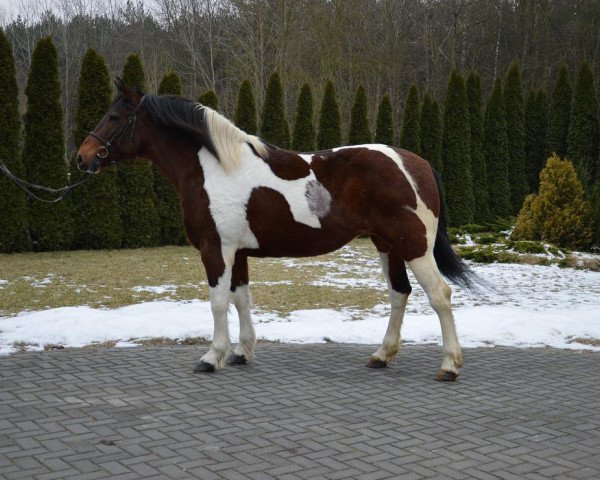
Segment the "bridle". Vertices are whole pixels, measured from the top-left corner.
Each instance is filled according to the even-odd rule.
[[[86,138],[91,137],[101,144],[97,149],[95,157],[90,169],[91,173],[95,173],[103,160],[107,159],[110,153],[110,149],[115,142],[119,144],[123,136],[130,127],[131,129],[130,139],[133,139],[138,111],[142,104],[145,97],[143,97],[135,108],[128,106],[131,110],[127,120],[112,136],[109,140],[106,140],[93,131],[89,132]],[[109,163],[113,164],[116,163],[114,160]]]

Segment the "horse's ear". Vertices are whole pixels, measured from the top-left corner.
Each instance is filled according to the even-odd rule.
[[[123,81],[120,77],[116,77],[115,81],[114,82],[118,92],[122,93],[126,93],[125,92],[126,87]]]

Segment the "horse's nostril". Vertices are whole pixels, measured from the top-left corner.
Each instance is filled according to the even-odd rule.
[[[76,158],[77,165],[81,166],[83,162],[83,156],[82,158],[81,154],[78,154]]]

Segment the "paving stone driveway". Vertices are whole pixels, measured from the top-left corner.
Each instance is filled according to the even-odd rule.
[[[440,347],[406,346],[390,369],[373,371],[363,366],[374,347],[332,344],[312,346],[284,345],[259,345],[257,362],[243,367],[230,367],[215,374],[190,374],[200,351],[195,347],[77,350],[21,354],[0,358],[0,478],[86,479],[173,478],[277,479],[322,478],[332,479],[507,478],[600,478],[600,353],[542,349],[465,349],[465,365],[456,384],[437,383],[432,379],[441,361]]]

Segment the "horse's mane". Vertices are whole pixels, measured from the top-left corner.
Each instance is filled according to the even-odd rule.
[[[241,160],[241,148],[244,143],[248,143],[262,157],[267,156],[267,145],[256,136],[247,134],[237,127],[229,120],[214,110],[200,104],[179,96],[146,94],[144,98],[144,105],[156,123],[177,128],[192,134],[204,142],[208,140],[214,152],[225,170],[230,171],[236,168]]]

